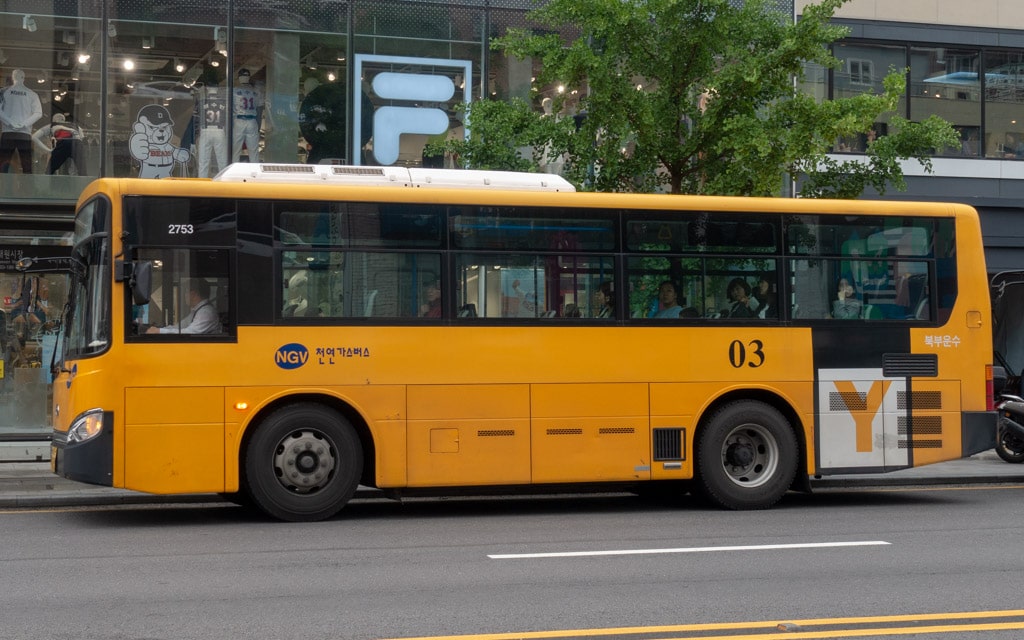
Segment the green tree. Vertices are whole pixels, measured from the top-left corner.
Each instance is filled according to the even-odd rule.
[[[537,170],[543,155],[564,157],[566,177],[586,190],[759,195],[778,195],[786,179],[801,178],[803,196],[857,197],[868,185],[883,193],[890,185],[905,189],[900,160],[913,157],[930,170],[930,153],[960,140],[950,124],[935,116],[916,124],[891,115],[887,133],[870,144],[863,161],[836,162],[827,155],[837,139],[866,133],[879,116],[896,108],[905,83],[902,71],[892,70],[884,82],[884,92],[820,102],[794,86],[808,62],[835,68],[839,63],[828,47],[847,32],[829,21],[845,0],[827,0],[806,7],[797,23],[762,0],[553,0],[530,14],[546,31],[512,30],[494,44],[512,57],[540,59],[542,69],[536,84],[558,83],[580,91],[579,117],[560,119],[541,114],[524,102],[473,102],[467,115],[473,136],[467,141],[448,141],[448,148],[474,168]],[[569,43],[554,31],[580,34]],[[557,98],[553,112],[559,113],[564,97]],[[524,147],[533,147],[533,154],[523,155]]]

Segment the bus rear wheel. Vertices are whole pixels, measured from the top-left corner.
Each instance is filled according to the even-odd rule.
[[[697,487],[702,495],[715,504],[724,508],[738,510],[766,509],[778,502],[792,485],[797,469],[798,445],[790,424],[778,410],[763,402],[747,400],[730,403],[717,410],[699,434],[696,452],[697,458]]]
[[[333,409],[311,403],[302,403],[278,409],[258,425],[246,449],[244,465],[248,492],[254,504],[271,517],[294,522],[323,520],[332,516],[342,509],[356,491],[362,472],[362,450],[358,436],[349,422]]]

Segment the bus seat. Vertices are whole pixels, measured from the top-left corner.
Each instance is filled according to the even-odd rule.
[[[372,317],[374,312],[375,300],[378,294],[379,290],[375,289],[367,292],[364,296],[364,310],[363,317]]]
[[[545,311],[541,317],[546,318],[553,318],[557,317],[557,310],[551,310]]]
[[[468,317],[473,318],[477,317],[477,314],[475,304],[470,303],[462,306],[458,313],[458,317],[463,318]]]
[[[929,300],[927,297],[923,297],[915,309],[914,318],[920,320],[929,320]]]

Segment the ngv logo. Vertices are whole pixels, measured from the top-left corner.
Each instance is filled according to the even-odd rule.
[[[373,154],[376,161],[382,165],[390,165],[398,160],[400,152],[400,139],[403,134],[437,135],[445,133],[449,126],[449,114],[444,109],[432,106],[421,106],[425,103],[446,104],[455,96],[456,86],[450,75],[443,75],[446,68],[450,68],[452,77],[456,74],[463,76],[465,89],[463,99],[466,103],[470,102],[472,81],[471,77],[472,67],[470,62],[466,61],[388,56],[363,55],[356,56],[355,77],[370,76],[363,65],[385,63],[388,68],[418,66],[435,70],[432,74],[407,72],[381,71],[372,77],[371,86],[375,95],[381,99],[409,104],[381,106],[371,114],[361,114],[362,101],[357,83],[354,99],[356,132],[361,129],[362,118],[372,117]],[[353,137],[353,158],[359,158],[358,134]]]
[[[308,361],[309,355],[309,351],[304,345],[296,343],[290,343],[280,347],[275,354],[275,362],[280,368],[289,370],[298,368],[302,366]]]

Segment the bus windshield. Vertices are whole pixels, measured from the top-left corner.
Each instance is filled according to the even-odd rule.
[[[97,198],[84,205],[80,210],[76,220],[72,258],[73,266],[70,285],[69,308],[66,325],[67,331],[64,342],[66,358],[86,357],[103,352],[110,343],[110,260],[109,207],[104,199]]]

